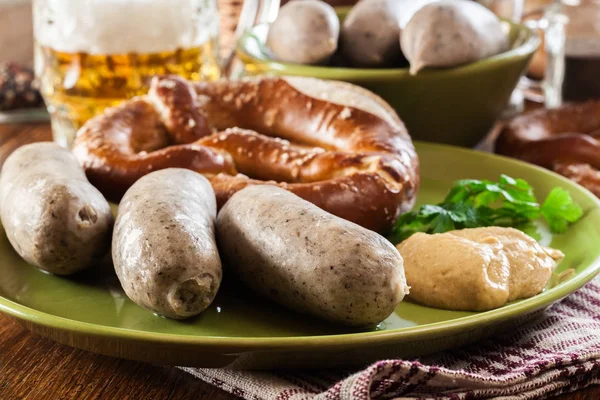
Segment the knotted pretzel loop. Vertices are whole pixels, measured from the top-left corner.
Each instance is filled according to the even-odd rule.
[[[411,140],[403,124],[387,103],[366,90],[347,83],[317,80],[312,78],[264,78],[204,83],[192,83],[176,77],[158,77],[153,80],[149,94],[126,102],[89,121],[79,130],[74,147],[74,153],[84,168],[91,182],[112,200],[118,200],[127,188],[143,175],[155,170],[171,167],[183,167],[202,173],[210,179],[220,207],[237,191],[250,184],[270,184],[280,186],[332,213],[379,232],[387,232],[399,213],[409,210],[414,204],[419,182],[417,157]]]
[[[580,184],[600,197],[600,130],[600,101],[595,100],[582,103],[567,104],[557,109],[541,109],[516,117],[504,126],[496,142],[496,152],[505,155],[520,159],[555,171]]]

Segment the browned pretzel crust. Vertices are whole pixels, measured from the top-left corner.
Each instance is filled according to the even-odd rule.
[[[146,173],[167,167],[185,167],[204,174],[211,179],[221,207],[233,193],[250,184],[271,184],[281,186],[332,213],[379,232],[387,232],[399,213],[409,210],[414,204],[419,182],[417,155],[405,127],[388,105],[372,93],[350,84],[305,78],[267,78],[194,84],[175,77],[159,77],[153,81],[148,95],[124,103],[91,120],[81,128],[75,141],[74,152],[92,182],[110,199],[118,200],[129,186]]]
[[[592,191],[597,197],[600,193],[600,140],[600,101],[595,100],[582,103],[567,104],[557,109],[541,109],[517,117],[507,123],[502,130],[496,142],[496,153],[513,157],[551,169],[571,179]]]

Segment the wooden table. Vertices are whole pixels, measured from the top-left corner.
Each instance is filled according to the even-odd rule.
[[[98,355],[68,347],[30,333],[8,317],[0,314],[0,399],[53,399],[151,399],[155,400],[170,399],[194,399],[233,400],[238,398],[221,391],[173,367],[165,367],[124,360]],[[50,140],[51,136],[49,124],[14,124],[0,125],[0,167],[8,154],[20,145],[35,141]],[[555,398],[562,400],[589,400],[600,399],[600,387],[593,387],[576,393]]]

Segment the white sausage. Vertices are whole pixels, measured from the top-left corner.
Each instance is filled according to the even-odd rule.
[[[424,6],[413,15],[402,32],[400,43],[403,53],[410,63],[410,72],[414,74],[426,67],[451,67],[483,59],[502,52],[508,50],[508,39],[498,18],[489,10],[480,4],[467,0],[444,0]]]
[[[407,292],[402,259],[396,248],[379,234],[331,214],[287,191],[277,187],[262,185],[248,187],[235,194],[221,210],[217,219],[217,235],[221,254],[229,269],[252,289],[273,300],[298,311],[350,325],[367,325],[380,322],[391,314]]]
[[[190,170],[171,168],[150,173],[137,181],[126,193],[121,202],[113,236],[112,255],[115,270],[125,292],[135,303],[160,315],[176,319],[191,317],[201,312],[211,304],[219,288],[222,276],[221,264],[214,236],[214,223],[216,215],[216,199],[210,183],[201,175]]]
[[[340,27],[338,18],[334,9],[327,3],[316,0],[293,0],[280,8],[278,18],[270,25],[267,40],[267,45],[275,59],[283,62],[301,64],[318,64],[326,62],[337,48]]]
[[[109,204],[98,190],[88,182],[82,169],[69,151],[50,141],[22,146],[10,155],[3,166],[0,178],[0,217],[10,243],[22,258],[41,269],[59,275],[68,275],[89,267],[107,253],[113,220]]]

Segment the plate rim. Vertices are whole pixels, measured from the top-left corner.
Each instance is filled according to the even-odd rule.
[[[333,349],[365,345],[382,345],[399,341],[422,340],[443,336],[503,321],[509,318],[526,315],[559,301],[591,281],[600,271],[600,255],[582,272],[573,278],[533,297],[496,309],[461,317],[451,320],[388,330],[333,334],[328,335],[256,337],[246,336],[235,337],[225,336],[210,336],[153,332],[101,325],[71,319],[44,312],[18,303],[0,295],[0,311],[14,318],[51,329],[86,335],[93,335],[149,343],[188,345],[200,347],[209,347],[216,350],[231,348],[243,349],[249,351],[275,349],[280,350],[326,346]],[[449,149],[454,152],[462,152],[480,158],[494,158],[503,162],[514,163],[523,167],[536,169],[539,173],[556,178],[584,193],[596,205],[587,212],[600,208],[600,200],[586,189],[562,176],[540,167],[510,158],[490,153],[449,145],[415,141],[415,148],[435,150]]]

